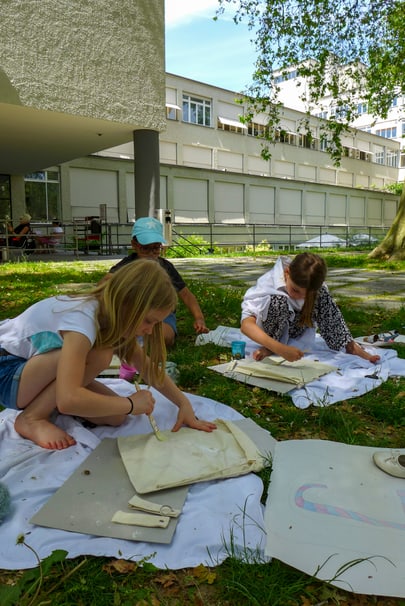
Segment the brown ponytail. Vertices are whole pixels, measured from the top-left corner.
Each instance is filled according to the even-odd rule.
[[[327,270],[325,261],[318,255],[306,252],[297,254],[289,266],[289,274],[292,282],[301,288],[306,288],[306,294],[303,307],[301,311],[300,326],[312,327],[312,315],[318,292],[326,278]]]

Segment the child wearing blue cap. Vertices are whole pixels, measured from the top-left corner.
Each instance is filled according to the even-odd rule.
[[[208,333],[209,329],[207,328],[202,310],[195,296],[189,289],[181,276],[173,264],[161,255],[162,248],[166,241],[163,235],[163,226],[160,221],[152,217],[143,217],[136,220],[133,226],[131,244],[133,252],[125,257],[109,270],[104,279],[110,278],[114,272],[132,262],[144,258],[151,258],[156,260],[167,272],[178,295],[189,310],[194,319],[194,328],[197,334]],[[163,333],[166,346],[168,347],[174,344],[177,333],[176,316],[174,311],[163,320]],[[135,369],[126,368],[122,366],[120,370],[120,377],[131,380],[135,373]]]

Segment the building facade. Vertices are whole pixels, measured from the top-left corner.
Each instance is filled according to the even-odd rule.
[[[271,156],[267,161],[261,157],[262,143],[260,137],[265,125],[265,116],[259,115],[246,125],[239,120],[245,110],[234,92],[171,74],[166,74],[166,129],[160,133],[160,208],[171,210],[173,223],[216,223],[240,225],[248,224],[389,226],[396,215],[398,198],[382,189],[397,180],[399,170],[389,162],[375,163],[376,154],[381,138],[366,132],[354,129],[343,142],[355,153],[343,158],[340,167],[334,167],[328,154],[319,148],[319,118],[311,118],[312,141],[298,131],[303,113],[284,107],[279,140],[271,149]],[[66,203],[66,213],[72,212],[72,216],[83,208],[86,214],[96,210],[99,202],[107,204],[108,222],[133,221],[135,213],[132,171],[133,145],[129,143],[62,165],[63,182],[69,184],[70,191],[61,190]],[[387,147],[398,157],[399,143],[387,140]],[[103,170],[103,184],[96,176]]]
[[[398,181],[404,181],[405,177],[405,96],[399,93],[393,100],[386,118],[376,117],[368,113],[368,104],[361,100],[360,94],[357,108],[357,118],[353,121],[352,126],[357,129],[380,137],[379,142],[375,144],[375,155],[374,162],[381,164],[388,163],[398,168]],[[275,80],[279,90],[279,98],[282,103],[302,112],[306,112],[307,104],[305,100],[308,96],[308,88],[306,79],[299,75],[299,70],[292,67],[285,73],[275,72]],[[320,119],[335,118],[339,110],[333,103],[331,97],[325,97],[320,100],[320,106],[311,112]],[[399,156],[387,141],[393,140],[399,143],[400,147]],[[346,154],[354,153],[349,145]]]

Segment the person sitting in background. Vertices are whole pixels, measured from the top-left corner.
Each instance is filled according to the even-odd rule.
[[[52,221],[52,224],[50,232],[50,239],[49,244],[52,249],[56,248],[60,245],[63,238],[64,231],[59,220],[54,218]]]
[[[58,246],[63,236],[63,229],[60,223],[57,219],[53,219],[52,224],[50,228],[44,236],[42,230],[35,230],[35,238],[40,248],[44,252],[54,252],[56,247]]]
[[[102,279],[108,279],[119,269],[139,259],[145,258],[154,259],[163,267],[168,274],[175,289],[180,298],[189,310],[194,319],[194,328],[197,334],[210,332],[205,323],[204,315],[194,294],[189,290],[181,276],[172,263],[161,256],[162,246],[166,241],[163,236],[163,226],[157,219],[150,217],[143,217],[135,221],[132,231],[131,247],[134,251],[110,269],[108,274]],[[163,320],[163,333],[166,346],[168,347],[174,344],[177,333],[176,314],[173,312]],[[121,368],[120,377],[131,380],[136,371],[135,369],[129,369],[127,373]]]
[[[317,329],[329,348],[335,351],[343,350],[350,354],[356,355],[373,363],[379,362],[380,357],[367,352],[354,340],[338,306],[331,296],[325,282],[327,270],[325,261],[318,255],[305,252],[297,255],[292,259],[286,256],[279,257],[274,267],[260,278],[254,286],[246,291],[242,304],[241,332],[261,346],[253,355],[254,359],[260,360],[274,353],[291,362],[301,359],[305,352],[299,347],[289,343],[290,339],[305,339],[307,343],[306,347],[311,348]]]
[[[11,234],[9,237],[9,246],[18,247],[22,247],[26,244],[27,240],[27,235],[32,233],[31,224],[30,226],[31,217],[27,212],[20,217],[20,222],[14,229],[11,223],[7,223],[7,229],[9,234]]]

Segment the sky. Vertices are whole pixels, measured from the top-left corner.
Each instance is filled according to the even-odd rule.
[[[237,92],[245,90],[251,82],[256,54],[254,48],[254,44],[250,41],[254,34],[243,23],[235,24],[232,18],[233,13],[230,8],[217,21],[213,20],[218,4],[217,0],[165,0],[166,42],[166,71],[181,76]]]

